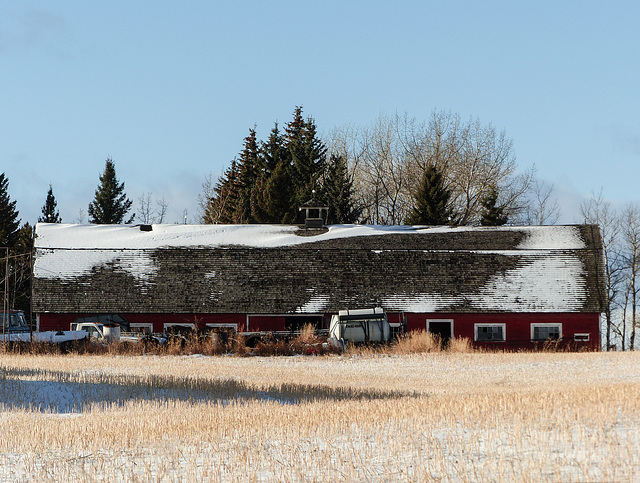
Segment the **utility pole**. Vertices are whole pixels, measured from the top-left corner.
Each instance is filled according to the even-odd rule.
[[[3,340],[6,340],[6,330],[7,330],[9,314],[8,315],[9,307],[9,247],[4,247],[5,255],[5,265],[3,287],[2,293],[3,303],[2,330]]]

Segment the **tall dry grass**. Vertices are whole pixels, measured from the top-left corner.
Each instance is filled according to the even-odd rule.
[[[327,338],[318,335],[313,325],[307,323],[298,335],[285,338],[277,338],[268,334],[263,337],[252,347],[248,346],[242,334],[231,334],[224,338],[216,334],[204,334],[192,333],[187,336],[177,335],[170,336],[163,345],[155,339],[151,338],[135,343],[128,341],[98,342],[91,340],[74,341],[62,344],[40,343],[0,343],[0,353],[12,353],[37,355],[52,354],[56,355],[70,353],[74,354],[113,355],[170,355],[174,356],[199,354],[209,356],[227,354],[242,356],[256,355],[260,356],[324,355],[338,352],[336,348],[327,344]]]
[[[439,352],[443,349],[440,341],[432,333],[424,331],[412,331],[396,340],[391,347],[391,351],[396,354],[417,354],[424,353]]]
[[[424,352],[420,354],[360,354],[326,357],[254,358],[187,356],[66,356],[7,354],[0,356],[0,397],[4,432],[0,442],[0,480],[146,481],[150,480],[249,481],[633,481],[640,473],[640,456],[636,449],[640,441],[640,355],[636,353],[484,353]],[[49,393],[49,404],[41,404]]]
[[[423,330],[421,331],[412,331],[404,335],[399,337],[390,344],[370,345],[358,345],[348,344],[347,349],[347,353],[352,355],[356,354],[363,355],[402,355],[417,354],[440,353],[469,353],[481,350],[475,349],[468,338],[455,338],[445,343],[440,340],[438,336]]]

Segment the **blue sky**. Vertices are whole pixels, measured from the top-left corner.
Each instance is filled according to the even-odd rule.
[[[450,111],[505,130],[514,143],[518,164],[522,171],[535,164],[540,178],[556,187],[565,223],[576,222],[579,200],[602,189],[604,197],[617,204],[639,201],[640,141],[640,1],[327,1],[323,2],[113,1],[36,1],[0,2],[0,171],[8,175],[10,197],[17,201],[22,221],[36,222],[51,182],[63,221],[75,223],[92,199],[107,157],[111,157],[134,205],[144,191],[169,202],[168,222],[180,221],[185,208],[195,221],[198,194],[207,173],[219,174],[239,152],[248,130],[257,124],[258,137],[265,140],[274,122],[287,123],[298,104],[313,118],[322,134],[342,125],[369,126],[380,115],[406,114],[424,121],[434,109]]]

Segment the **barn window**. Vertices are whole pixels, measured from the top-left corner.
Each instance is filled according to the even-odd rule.
[[[506,329],[505,324],[474,324],[474,329],[475,341],[505,341],[505,337]]]
[[[531,339],[535,341],[558,340],[562,338],[562,324],[544,323],[538,324],[531,324]]]
[[[164,332],[166,333],[175,334],[188,335],[192,332],[196,330],[196,326],[195,323],[164,323]]]
[[[234,334],[238,332],[238,323],[206,323],[206,328],[213,332],[230,332]]]
[[[131,332],[143,334],[147,335],[151,335],[154,332],[153,327],[153,323],[133,323],[133,322],[129,324],[130,328],[129,329]]]

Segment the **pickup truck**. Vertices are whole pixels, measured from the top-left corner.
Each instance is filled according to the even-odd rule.
[[[151,341],[162,344],[166,341],[163,337],[155,336],[151,336],[139,333],[121,331],[119,326],[115,324],[105,324],[93,322],[76,322],[71,324],[71,331],[81,331],[86,333],[88,338],[95,341],[104,342],[109,342],[116,341],[137,343],[143,340]]]
[[[0,311],[0,342],[37,342],[62,343],[89,338],[87,332],[71,331],[58,331],[32,332],[27,322],[24,312],[17,310],[9,310],[7,311]]]

